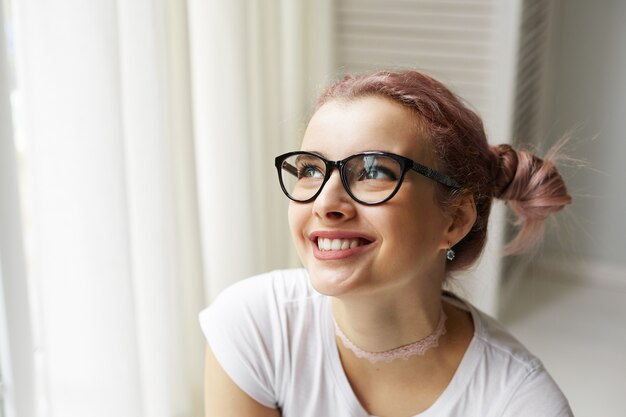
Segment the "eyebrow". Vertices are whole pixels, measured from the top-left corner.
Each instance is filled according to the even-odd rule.
[[[314,154],[321,157],[325,159],[327,159],[324,153],[312,150],[301,150],[301,152],[306,152]]]
[[[361,150],[351,154],[346,157],[346,158],[354,155],[358,155],[364,153],[372,152],[376,152],[387,153],[396,154],[395,152],[387,150],[375,149],[367,149],[365,150]],[[301,150],[302,152],[306,152],[314,154],[323,158],[327,160],[331,160],[325,155],[325,153],[317,151],[311,150]]]

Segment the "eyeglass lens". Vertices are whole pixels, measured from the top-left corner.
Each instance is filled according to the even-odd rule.
[[[369,155],[356,155],[346,160],[343,169],[343,175],[349,191],[356,199],[366,203],[376,203],[384,200],[394,192],[402,175],[402,167],[395,159],[382,155]],[[324,160],[314,155],[306,154],[296,154],[286,158],[283,162],[280,170],[282,183],[290,197],[297,201],[306,201],[312,198],[320,189],[324,183],[327,168]]]

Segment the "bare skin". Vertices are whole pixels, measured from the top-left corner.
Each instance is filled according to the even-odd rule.
[[[205,417],[281,417],[278,410],[265,407],[253,399],[238,387],[225,372],[214,356],[210,348],[207,345],[205,360]]]

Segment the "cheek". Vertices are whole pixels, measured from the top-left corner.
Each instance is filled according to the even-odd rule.
[[[387,216],[387,220],[385,229],[393,236],[400,237],[395,243],[400,251],[409,250],[415,250],[412,248],[422,247],[424,248],[438,245],[445,228],[445,222],[443,210],[431,201],[426,199],[427,196],[420,198],[415,198],[400,202],[402,206],[395,210],[393,216]]]
[[[298,255],[305,268],[307,264],[306,260],[307,246],[307,239],[304,237],[306,224],[309,217],[310,209],[309,205],[290,202],[288,209],[288,221],[290,229],[292,241]]]
[[[302,235],[302,231],[305,220],[305,211],[303,205],[290,202],[288,208],[288,221],[291,233],[294,239],[296,244],[298,243],[298,238]]]

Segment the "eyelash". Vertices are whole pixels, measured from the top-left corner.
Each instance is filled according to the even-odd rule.
[[[298,169],[298,173],[299,173],[298,177],[301,178],[304,176],[299,174],[306,172],[310,169],[321,173],[318,166],[311,164],[304,164]]]

